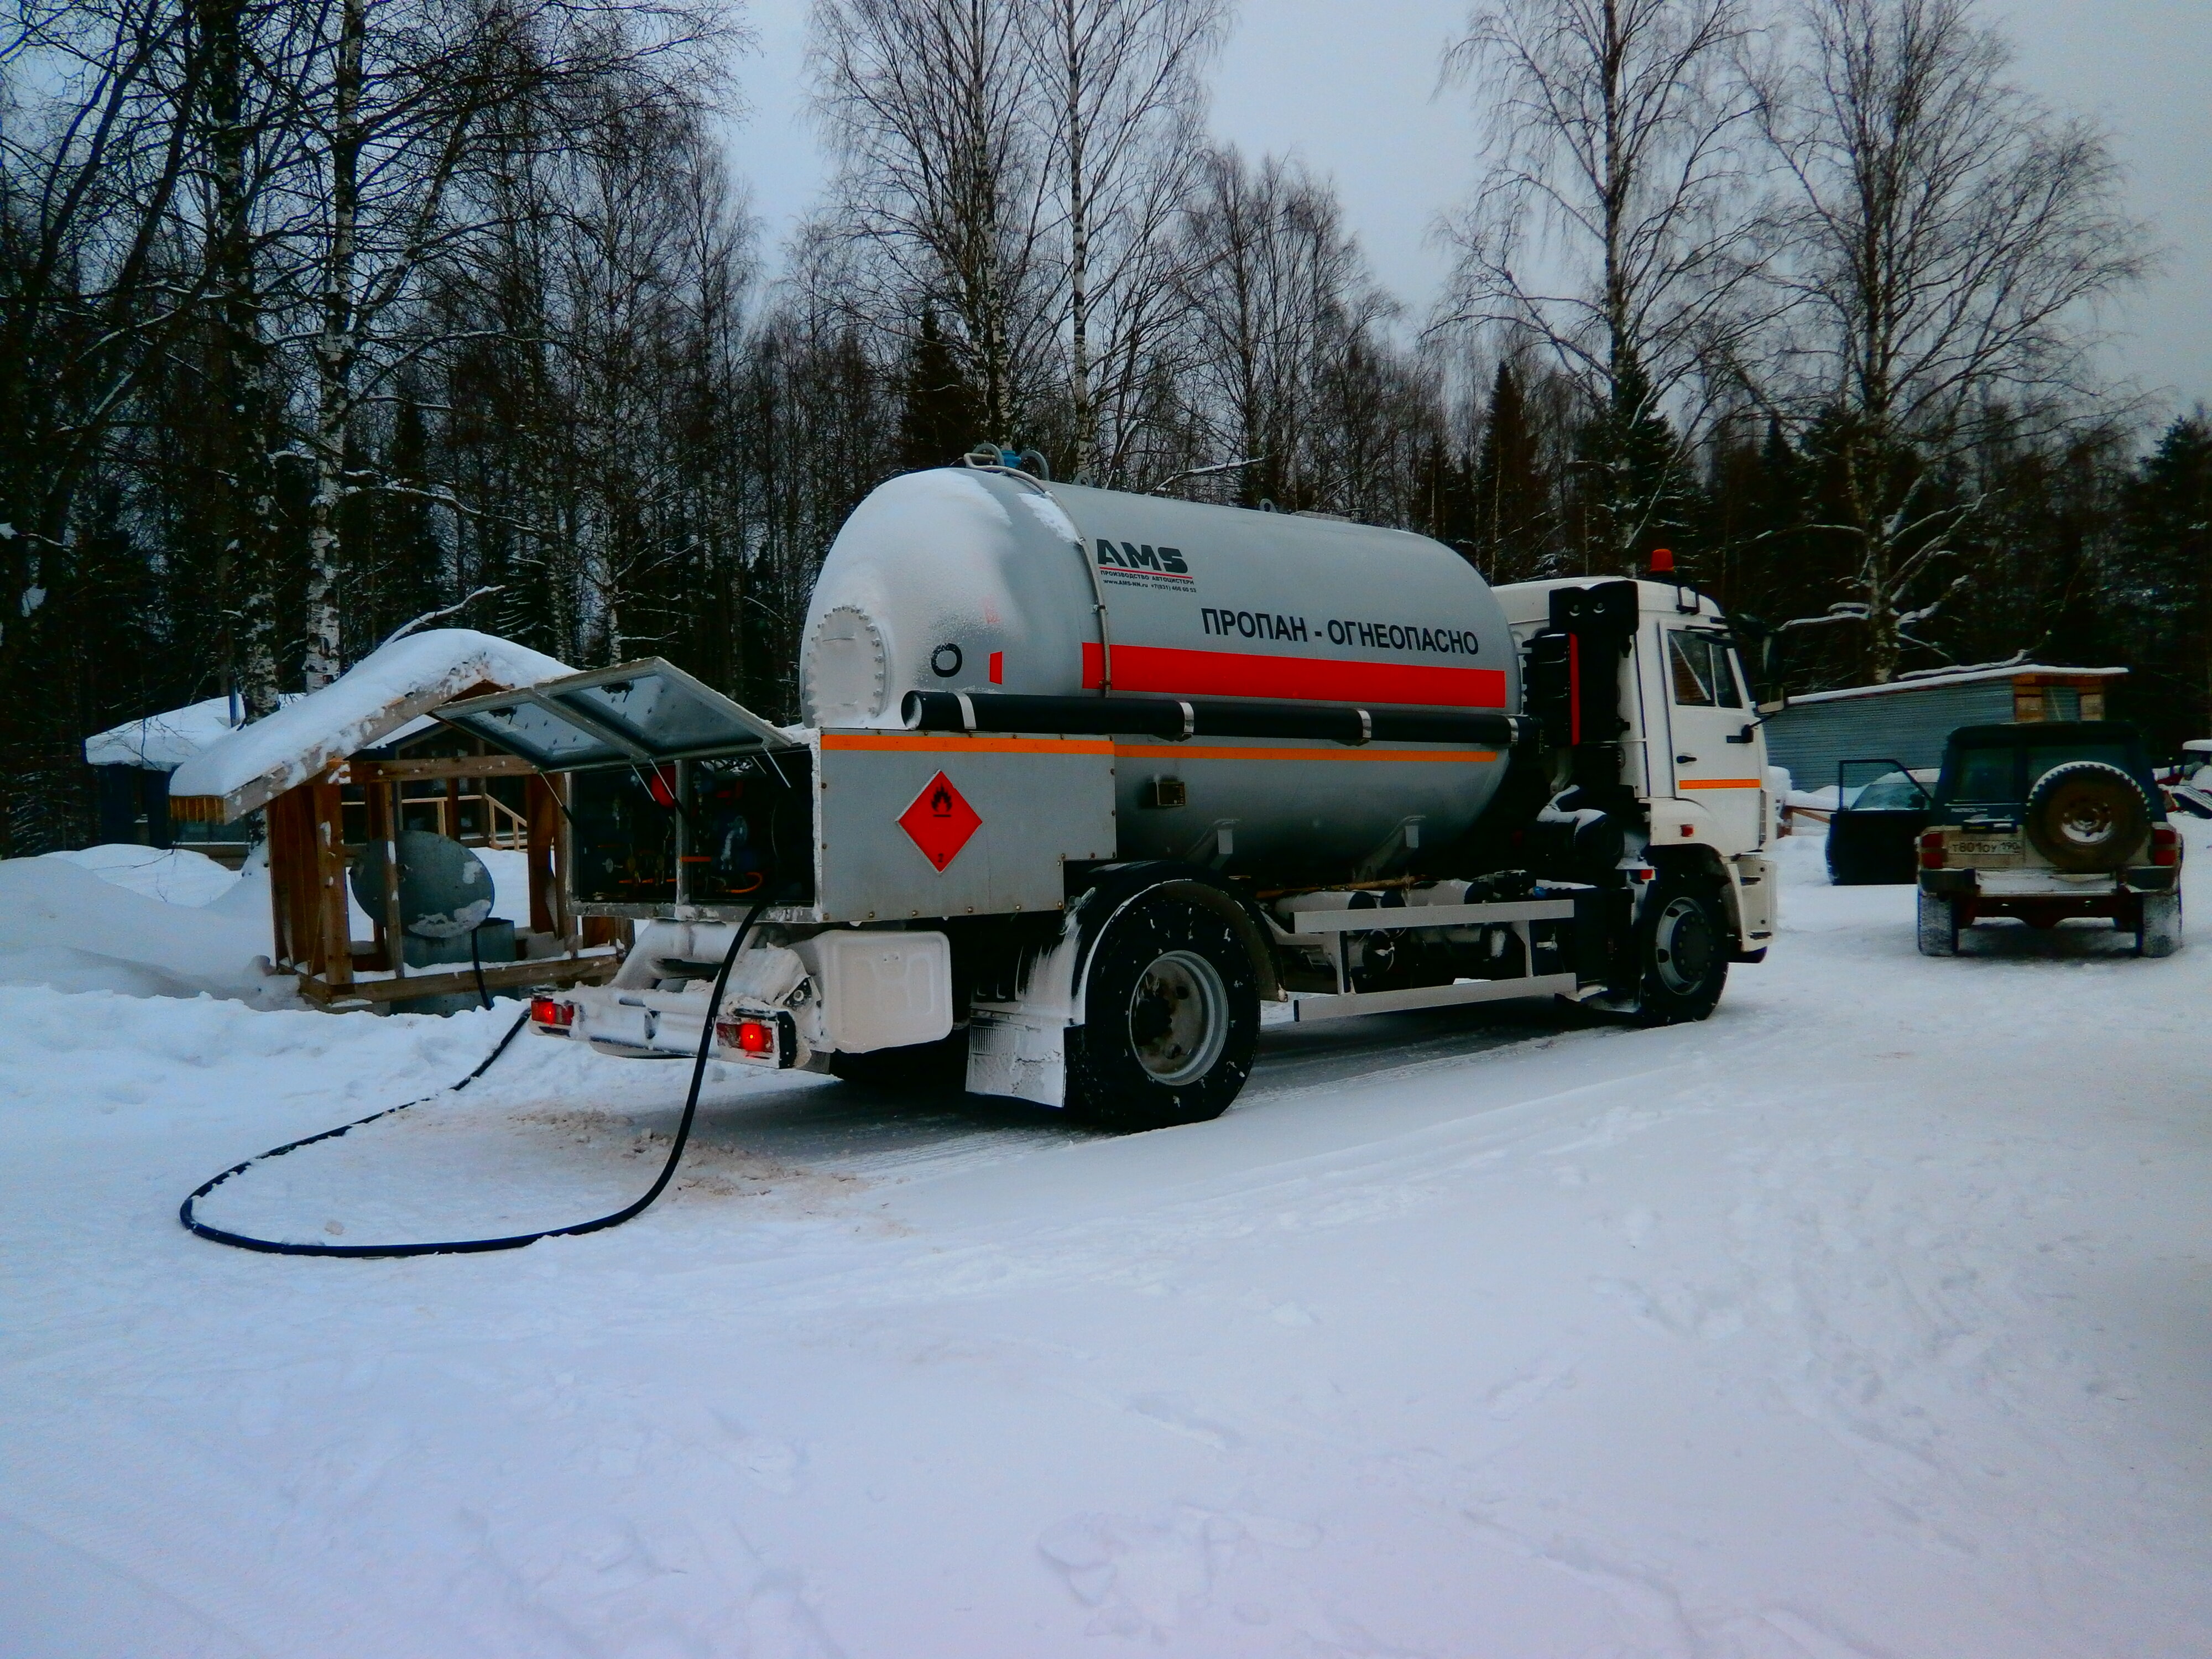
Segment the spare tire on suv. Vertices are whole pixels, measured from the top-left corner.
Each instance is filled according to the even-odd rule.
[[[2022,825],[2032,844],[2059,871],[2070,873],[2107,873],[2124,868],[2144,842],[2154,812],[2138,782],[2121,768],[2100,760],[2076,760],[2055,766],[2034,782],[2025,804]]]

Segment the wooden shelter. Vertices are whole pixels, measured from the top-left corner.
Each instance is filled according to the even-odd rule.
[[[179,768],[171,782],[169,811],[177,820],[230,822],[258,808],[266,815],[274,963],[299,975],[302,993],[318,1005],[382,1005],[501,988],[574,984],[610,976],[618,963],[616,924],[573,915],[567,900],[569,845],[563,779],[544,776],[527,763],[425,716],[450,701],[525,686],[572,672],[556,659],[473,630],[448,629],[413,636],[381,648],[336,682],[216,743]],[[516,950],[511,961],[457,966],[410,967],[401,945],[398,834],[423,828],[476,848],[523,852],[528,873],[528,915],[514,916]],[[368,938],[356,939],[349,898],[351,868],[381,844],[382,902],[368,903]]]

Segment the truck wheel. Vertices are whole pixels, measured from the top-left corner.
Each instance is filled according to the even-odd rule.
[[[1157,893],[1138,899],[1112,921],[1093,952],[1085,999],[1085,1024],[1067,1033],[1067,1100],[1069,1108],[1108,1127],[1139,1130],[1211,1120],[1227,1109],[1250,1071],[1259,1022],[1257,978],[1245,947],[1226,919],[1186,899]]]
[[[2159,958],[2172,956],[2181,946],[2183,933],[2182,901],[2179,893],[2160,893],[2142,895],[2135,954],[2140,957]]]
[[[1637,1018],[1644,1024],[1668,1024],[1704,1019],[1711,1015],[1724,988],[1731,945],[1728,925],[1717,885],[1708,878],[1670,872],[1657,877],[1637,926],[1638,957],[1643,973]]]
[[[1960,929],[1955,906],[1948,897],[1923,890],[1917,893],[1917,945],[1920,955],[1939,957],[1955,957],[1958,951]]]

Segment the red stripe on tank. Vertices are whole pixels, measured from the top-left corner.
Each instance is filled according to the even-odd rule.
[[[1114,692],[1483,708],[1503,708],[1507,696],[1504,671],[1115,644],[1113,649]],[[1094,641],[1082,647],[1082,684],[1088,690],[1101,687],[1101,648]]]

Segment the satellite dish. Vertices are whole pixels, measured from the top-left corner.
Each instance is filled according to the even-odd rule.
[[[494,903],[494,883],[489,869],[473,851],[453,839],[427,830],[405,830],[398,836],[398,895],[402,929],[418,937],[437,939],[460,938],[472,932],[490,915]],[[383,915],[385,843],[373,841],[353,867],[350,880],[355,898],[371,916]]]

